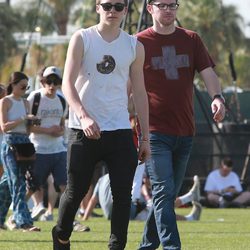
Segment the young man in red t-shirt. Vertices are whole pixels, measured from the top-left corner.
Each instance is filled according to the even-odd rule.
[[[206,48],[200,38],[195,32],[175,26],[176,13],[180,3],[176,0],[148,0],[147,9],[153,19],[153,26],[141,32],[137,36],[139,41],[143,43],[145,50],[144,74],[146,89],[149,100],[150,140],[152,155],[152,159],[148,165],[147,169],[151,179],[154,204],[146,224],[142,241],[139,250],[157,249],[161,243],[163,249],[181,249],[181,244],[177,227],[174,209],[174,201],[181,187],[185,173],[187,164],[191,150],[194,131],[193,90],[193,82],[195,71],[199,72],[203,79],[210,95],[213,100],[211,106],[213,114],[213,119],[217,122],[221,121],[224,117],[225,113],[224,100],[218,79],[213,69],[214,64],[208,53]]]

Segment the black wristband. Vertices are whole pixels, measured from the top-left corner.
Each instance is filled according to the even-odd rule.
[[[221,94],[217,94],[213,96],[213,100],[218,99],[220,99],[221,100],[223,104],[225,104],[225,100],[223,96]]]

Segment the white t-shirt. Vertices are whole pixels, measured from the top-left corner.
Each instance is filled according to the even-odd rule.
[[[79,94],[80,99],[89,115],[96,121],[99,126],[101,131],[111,131],[119,129],[129,129],[131,128],[129,120],[128,107],[127,84],[129,75],[130,67],[136,57],[136,45],[137,41],[135,37],[129,35],[121,29],[118,38],[111,42],[107,42],[102,38],[97,29],[97,25],[86,29],[82,29],[81,33],[84,45],[84,55],[78,77],[75,86]],[[81,129],[80,121],[71,109],[69,109],[69,127],[72,128]]]
[[[36,116],[41,118],[41,127],[50,127],[54,125],[60,125],[61,120],[64,115],[63,107],[59,97],[57,95],[53,98],[48,98],[44,93],[44,88],[31,92],[27,99],[28,99],[31,108],[33,104],[34,97],[37,92],[41,92],[41,97]],[[55,137],[45,134],[31,133],[30,138],[35,147],[37,153],[42,154],[48,154],[64,152],[67,150],[64,144],[64,140],[63,136]]]
[[[211,191],[220,191],[230,186],[234,186],[237,191],[240,192],[242,191],[242,187],[238,176],[235,172],[231,171],[228,176],[225,177],[221,176],[219,169],[216,169],[209,174],[206,181],[204,190],[207,192]]]

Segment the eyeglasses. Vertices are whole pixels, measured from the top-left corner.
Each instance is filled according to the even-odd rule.
[[[175,3],[168,4],[162,3],[151,3],[151,5],[153,5],[157,7],[161,10],[167,10],[169,8],[171,10],[177,10],[179,6],[179,4]]]
[[[21,87],[21,90],[28,90],[30,87],[31,86],[25,85]]]
[[[104,11],[111,11],[111,10],[114,6],[115,11],[120,12],[124,10],[125,6],[125,4],[123,3],[117,3],[113,4],[109,3],[102,3],[99,5],[101,5]]]

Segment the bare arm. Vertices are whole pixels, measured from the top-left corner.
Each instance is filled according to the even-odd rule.
[[[45,134],[55,137],[63,136],[64,134],[64,126],[58,125],[54,125],[50,127],[33,126],[30,127],[30,132],[36,133],[39,134]]]
[[[84,47],[82,39],[80,33],[76,32],[72,37],[69,44],[65,65],[62,86],[62,91],[70,107],[75,113],[80,120],[83,131],[88,138],[93,139],[100,139],[100,130],[98,124],[90,117],[82,104],[77,91],[75,87],[75,82],[76,82],[81,65],[82,59],[84,55]]]
[[[92,195],[92,196],[88,203],[86,210],[85,209],[83,220],[87,220],[90,216],[92,212],[98,201],[98,198],[94,195]]]
[[[130,71],[130,75],[131,85],[133,96],[133,100],[135,105],[135,109],[137,113],[142,133],[142,141],[140,144],[138,158],[142,163],[150,157],[149,136],[149,113],[147,93],[146,92],[144,83],[143,66],[145,57],[144,46],[139,42],[137,42],[136,54],[136,58],[131,66]]]
[[[209,94],[212,99],[216,94],[221,94],[221,89],[219,81],[217,76],[213,69],[210,67],[209,67],[200,72],[200,73],[204,81]],[[212,101],[211,106],[212,112],[214,115],[213,114],[213,119],[217,122],[219,122],[223,120],[225,116],[225,107],[224,103],[219,99],[217,98]]]

